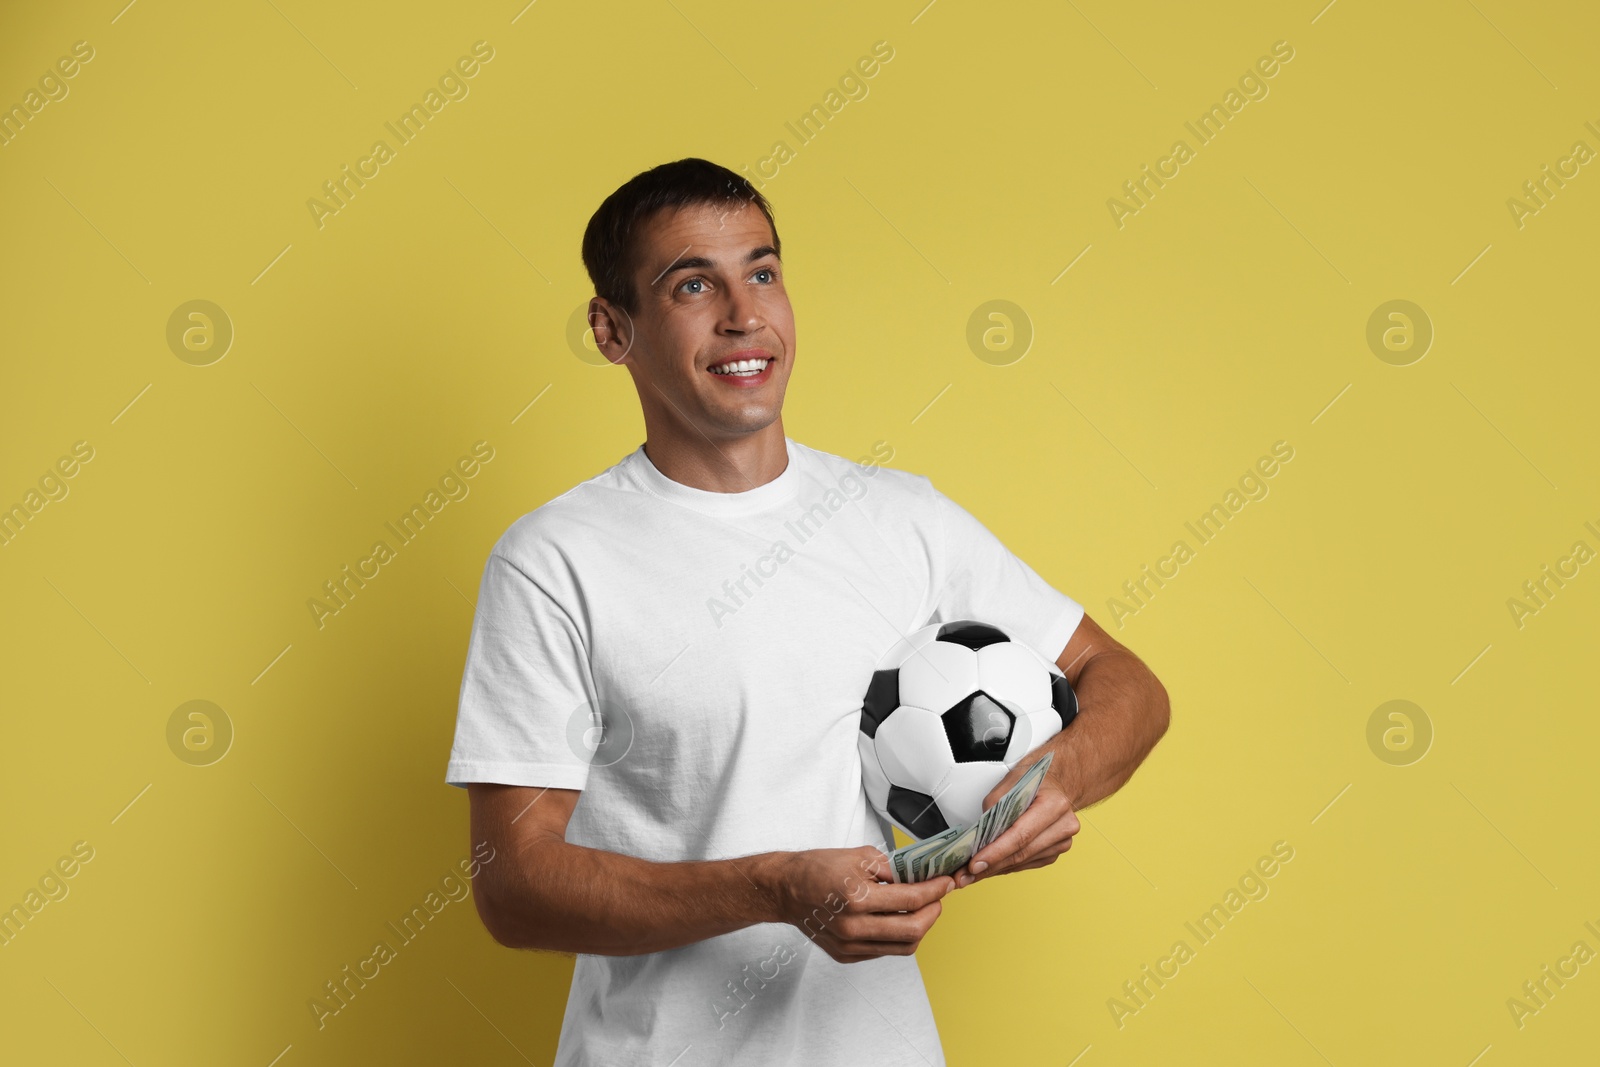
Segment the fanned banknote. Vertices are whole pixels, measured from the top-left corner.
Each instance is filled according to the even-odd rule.
[[[952,827],[896,850],[889,856],[895,882],[919,882],[934,877],[952,874],[966,864],[972,856],[995,840],[1018,819],[1031,803],[1053,758],[1053,753],[1048,753],[1035,762],[1002,798],[983,812],[978,821],[968,826]]]

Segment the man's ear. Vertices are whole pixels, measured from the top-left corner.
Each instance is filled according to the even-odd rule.
[[[587,316],[598,349],[614,366],[627,363],[634,339],[634,324],[626,310],[598,296],[591,299]]]

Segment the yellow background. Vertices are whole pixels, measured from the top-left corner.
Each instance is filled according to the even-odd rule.
[[[1600,189],[1593,162],[1519,229],[1505,202],[1600,124],[1592,7],[1506,3],[1137,5],[908,3],[763,9],[697,0],[626,5],[203,3],[105,2],[8,9],[0,39],[0,101],[15,102],[79,39],[96,55],[1,153],[4,354],[0,504],[18,502],[79,439],[96,455],[0,554],[6,750],[0,904],[16,902],[80,839],[96,855],[0,954],[4,1060],[93,1064],[549,1063],[572,960],[497,947],[465,902],[451,905],[321,1032],[306,1004],[469,853],[466,796],[442,783],[477,582],[489,546],[512,520],[632,451],[644,432],[627,372],[578,359],[565,326],[590,292],[578,253],[582,226],[603,197],[638,170],[690,154],[750,167],[880,39],[895,56],[771,181],[801,342],[784,425],[794,439],[853,458],[889,441],[895,467],[927,474],[1095,617],[1279,439],[1295,458],[1120,631],[1172,692],[1172,730],[1125,791],[1089,813],[1074,849],[1054,866],[958,892],[919,953],[950,1063],[1556,1064],[1592,1060],[1600,1015],[1600,964],[1590,963],[1519,1029],[1505,1003],[1600,923],[1593,708],[1585,700],[1600,584],[1592,563],[1519,629],[1505,602],[1600,524],[1595,442],[1594,248]],[[304,605],[481,438],[496,449],[470,489],[320,631]],[[455,101],[320,230],[305,204],[480,39],[496,51]],[[1120,230],[1105,203],[1282,39],[1295,58]],[[167,347],[167,318],[194,298],[218,303],[237,333],[224,359],[192,367]],[[1436,337],[1420,362],[1393,367],[1366,346],[1368,316],[1394,298],[1423,307]],[[192,767],[167,747],[168,717],[194,698],[220,705],[236,733],[222,761]],[[967,348],[968,316],[994,298],[1023,307],[1036,334],[1025,358],[993,366]],[[1424,759],[1394,767],[1367,747],[1367,718],[1389,699],[1415,701],[1435,731]],[[1280,839],[1296,854],[1210,945],[1184,931]],[[1196,957],[1119,1029],[1106,1003],[1182,938]]]

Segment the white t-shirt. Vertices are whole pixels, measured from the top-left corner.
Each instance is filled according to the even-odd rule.
[[[788,464],[778,478],[744,492],[718,494],[664,477],[641,449],[514,522],[491,550],[480,587],[446,780],[583,790],[566,831],[569,842],[657,861],[724,859],[771,851],[894,845],[891,826],[872,811],[863,792],[856,739],[864,694],[878,658],[903,636],[927,624],[967,618],[993,623],[1055,661],[1083,616],[1081,604],[1054,588],[923,476],[852,461],[787,440]],[[555,1064],[794,1064],[928,1067],[945,1059],[915,956],[892,956],[840,965],[793,925],[763,923],[675,949],[628,956],[577,954]]]

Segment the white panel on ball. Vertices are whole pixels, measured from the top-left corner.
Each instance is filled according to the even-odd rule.
[[[1007,768],[1013,766],[1019,758],[1035,747],[1035,736],[1039,729],[1035,720],[1031,715],[1023,714],[1016,718],[1002,760]]]
[[[863,787],[867,797],[875,809],[881,810],[886,807],[890,784],[883,770],[876,752],[873,739],[858,731],[857,738],[862,771]]]
[[[982,814],[984,797],[1005,777],[1008,768],[998,761],[956,763],[932,791],[936,804],[950,826],[969,825],[977,821]]]
[[[1050,674],[1040,669],[1040,657],[1019,642],[1011,641],[986,646],[976,651],[979,687],[995,699],[1011,705],[1018,705],[1027,713],[1051,706]]]
[[[1005,757],[1008,763],[1013,764],[1022,756],[1036,749],[1060,732],[1060,715],[1052,708],[1048,707],[1044,710],[1032,712],[1017,722],[1014,732],[1019,729],[1027,732],[1031,735],[1030,742],[1013,756],[1010,746]]]
[[[884,771],[890,783],[929,794],[954,761],[941,719],[933,712],[919,708],[902,706],[888,716],[877,729],[875,748]]]
[[[977,688],[977,658],[973,651],[965,646],[949,642],[933,642],[923,648],[920,653],[912,656],[900,668],[898,677],[900,704],[942,714]]]

